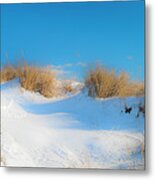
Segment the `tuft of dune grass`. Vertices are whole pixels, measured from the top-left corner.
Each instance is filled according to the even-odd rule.
[[[17,73],[20,80],[21,87],[25,88],[27,90],[35,92],[39,92],[42,95],[46,97],[52,97],[57,96],[58,92],[57,87],[57,83],[56,79],[55,74],[51,69],[52,68],[44,67],[40,68],[40,67],[29,66],[29,65],[25,63],[24,66],[18,67],[17,70],[18,73]]]
[[[13,79],[17,77],[19,78],[20,84],[24,89],[35,92],[39,92],[42,95],[49,98],[49,97],[53,97],[58,95],[57,81],[56,78],[54,71],[49,67],[37,67],[28,65],[26,62],[23,64],[19,64],[18,66],[8,65],[4,67],[3,68],[1,71],[1,82],[5,82]]]
[[[67,84],[65,85],[63,86],[65,87],[63,87],[66,93],[69,92],[70,93],[74,91],[71,85]]]
[[[117,76],[114,70],[112,70],[110,71],[99,65],[93,69],[89,71],[85,79],[85,84],[88,90],[88,95],[92,97],[104,98],[118,96],[124,98],[122,97],[135,96],[142,96],[144,93],[144,84],[139,82],[134,82],[130,81],[130,77],[129,76],[126,72],[122,72],[118,75]]]
[[[13,79],[17,76],[15,67],[10,64],[6,65],[0,70],[0,83],[2,83]]]

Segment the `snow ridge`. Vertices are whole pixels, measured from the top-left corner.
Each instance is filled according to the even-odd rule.
[[[144,147],[144,118],[141,114],[139,118],[135,118],[138,110],[137,104],[144,101],[142,97],[141,98],[133,97],[125,99],[114,98],[103,100],[93,99],[89,97],[83,92],[80,91],[73,95],[68,95],[62,98],[48,100],[40,95],[28,92],[20,88],[18,79],[1,84],[1,131],[2,149],[1,160],[3,166],[37,167],[82,168],[92,168],[115,169],[144,169],[144,155],[143,151]],[[134,107],[130,115],[122,112],[125,102]]]

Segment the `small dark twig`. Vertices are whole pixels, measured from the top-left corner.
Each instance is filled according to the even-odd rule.
[[[132,107],[127,107],[127,105],[125,105],[125,113],[129,113],[130,114],[132,110]]]

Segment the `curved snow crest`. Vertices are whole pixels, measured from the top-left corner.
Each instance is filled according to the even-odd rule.
[[[143,102],[143,98],[129,98],[122,100],[115,98],[104,100],[96,100],[86,96],[87,95],[81,92],[74,95],[70,95],[61,99],[51,99],[46,101],[43,97],[38,94],[31,93],[21,90],[18,79],[0,85],[1,87],[1,111],[2,153],[3,165],[10,166],[45,167],[87,168],[124,169],[144,169],[144,137],[143,133],[144,129],[144,118],[141,114],[139,118],[135,118],[137,111],[137,104]],[[134,106],[131,114],[126,114],[122,111],[125,103]]]
[[[52,101],[45,103],[30,103],[32,102],[20,104],[28,113],[39,115],[44,115],[53,116],[54,114],[59,115],[59,119],[64,119],[64,114],[65,114],[76,120],[80,123],[80,127],[76,126],[73,128],[77,128],[91,130],[97,130],[95,129],[102,130],[100,129],[109,130],[128,130],[144,132],[144,118],[142,112],[138,118],[137,115],[139,110],[138,106],[141,102],[143,105],[144,98],[140,97],[133,97],[124,99],[116,98],[101,100],[97,100],[89,97],[82,92],[76,94],[65,98]],[[132,105],[132,109],[131,113],[125,113],[125,107],[126,103],[130,108]]]

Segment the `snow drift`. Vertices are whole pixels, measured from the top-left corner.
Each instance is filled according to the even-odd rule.
[[[117,98],[101,99],[93,99],[87,96],[85,92],[81,90],[73,95],[69,94],[64,97],[52,99],[47,99],[39,94],[29,92],[21,89],[17,78],[16,80],[1,84],[1,140],[2,146],[1,153],[1,162],[3,166],[38,167],[75,168],[92,168],[115,169],[144,169],[144,117],[141,113],[139,117],[136,116],[138,111],[138,103],[144,103],[144,97],[133,97],[122,99]],[[124,107],[125,104],[132,107],[131,113],[124,113]]]

